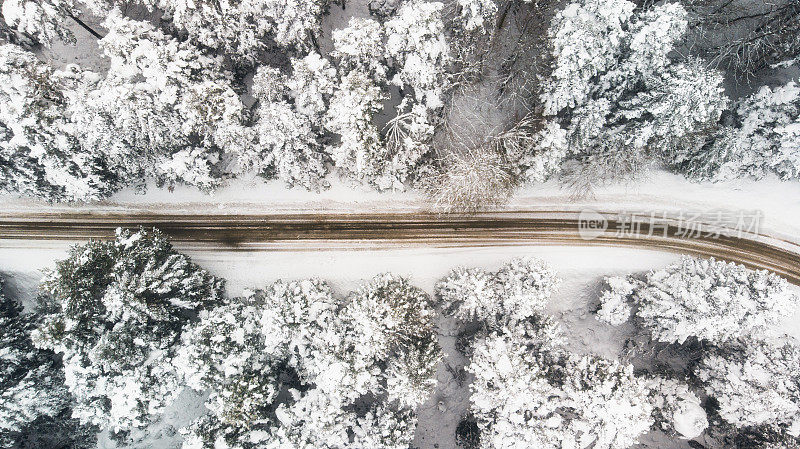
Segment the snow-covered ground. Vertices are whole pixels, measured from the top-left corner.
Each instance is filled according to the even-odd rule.
[[[245,289],[262,287],[275,280],[317,277],[328,280],[337,292],[343,294],[355,288],[360,281],[382,272],[392,272],[410,277],[413,283],[429,293],[433,292],[434,284],[453,268],[460,265],[493,269],[514,256],[533,256],[545,260],[557,270],[564,282],[548,308],[548,313],[555,315],[566,331],[571,349],[576,352],[593,353],[615,358],[619,356],[624,340],[621,330],[601,323],[594,318],[598,291],[604,276],[619,275],[663,267],[677,260],[678,254],[626,248],[589,247],[527,246],[461,248],[340,249],[297,251],[206,251],[175,246],[211,272],[228,280],[228,295],[241,295]],[[454,429],[469,406],[468,380],[460,385],[442,364],[437,374],[438,384],[436,392],[419,410],[419,422],[415,444],[422,449],[453,448]],[[64,257],[72,242],[0,241],[0,274],[8,280],[6,287],[12,295],[21,297],[28,306],[34,299],[41,270],[52,266],[54,261]],[[164,420],[156,425],[142,447],[174,448],[180,439],[174,428],[186,420],[182,413],[196,414],[202,398],[186,393],[178,399],[182,402],[172,406]],[[442,320],[440,340],[447,355],[446,362],[457,367],[465,362],[455,349],[455,326]],[[666,447],[661,435],[648,435],[644,440],[651,440],[651,447]],[[797,335],[799,319],[790,316],[786,324],[787,328]],[[101,438],[100,447],[113,447],[109,440]],[[668,447],[689,448],[685,443],[675,442]]]

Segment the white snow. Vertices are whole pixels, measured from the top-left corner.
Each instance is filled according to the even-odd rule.
[[[690,439],[698,437],[706,428],[708,424],[706,418],[706,413],[699,404],[693,402],[684,401],[680,405],[679,409],[673,414],[673,425],[675,429],[683,438]]]

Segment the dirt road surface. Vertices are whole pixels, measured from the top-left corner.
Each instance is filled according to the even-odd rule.
[[[315,251],[332,247],[375,248],[398,246],[470,247],[479,246],[533,245],[619,246],[668,251],[733,261],[755,268],[774,271],[800,286],[800,245],[752,232],[740,232],[733,229],[715,229],[708,226],[689,229],[674,220],[655,221],[647,216],[638,221],[620,220],[614,213],[599,213],[589,219],[574,212],[538,212],[510,211],[470,215],[410,213],[380,214],[213,215],[150,214],[97,214],[75,213],[43,214],[0,214],[0,248],[3,240],[56,240],[77,241],[113,238],[116,228],[157,227],[172,239],[176,246],[207,250],[276,251]]]

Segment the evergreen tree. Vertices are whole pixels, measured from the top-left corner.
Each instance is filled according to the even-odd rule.
[[[403,4],[392,18],[385,23],[385,31],[387,39],[385,49],[387,57],[397,74],[391,79],[391,83],[414,92],[415,101],[424,105],[428,109],[435,111],[442,107],[448,84],[447,66],[451,61],[450,48],[444,34],[443,3],[412,0]]]
[[[664,269],[650,272],[641,280],[631,277],[627,279],[611,278],[611,289],[601,296],[602,305],[600,317],[612,323],[621,324],[626,316],[630,316],[630,301],[636,306],[635,316],[656,340],[669,343],[683,343],[692,337],[717,345],[745,336],[761,333],[776,324],[796,307],[798,299],[784,279],[764,270],[750,270],[741,265],[710,259],[686,258]]]
[[[286,83],[296,111],[309,119],[315,128],[322,127],[327,109],[336,84],[336,70],[328,60],[314,51],[302,58],[295,58],[291,59],[292,73]]]
[[[246,66],[251,66],[263,57],[263,53],[276,45],[285,50],[307,50],[313,46],[315,37],[321,33],[321,20],[329,2],[325,0],[269,0],[263,1],[241,0],[223,3],[210,1],[158,0],[143,0],[136,2],[152,10],[164,11],[164,17],[180,32],[186,34],[195,45],[227,54],[237,63]],[[125,6],[126,2],[119,0],[89,0],[88,4],[96,14],[104,16],[115,7]]]
[[[434,134],[434,125],[440,123],[446,96],[451,88],[449,69],[453,62],[452,50],[445,34],[444,3],[413,0],[403,3],[393,16],[384,24],[386,39],[385,51],[387,64],[396,72],[390,81],[401,89],[403,99],[397,107],[396,116],[387,124],[386,141],[389,153],[391,171],[400,183],[413,179],[417,168],[432,151],[432,141]]]
[[[642,398],[649,394],[646,381],[633,376],[633,367],[593,356],[578,356],[564,352],[552,343],[558,339],[558,330],[550,320],[546,319],[524,329],[492,334],[477,343],[468,369],[476,377],[471,386],[471,409],[482,431],[481,448],[571,448],[592,447],[600,449],[626,448],[635,444],[639,436],[647,431],[653,423],[653,406]]]
[[[96,149],[127,181],[143,183],[147,178],[154,178],[159,185],[184,183],[209,191],[221,183],[221,162],[225,154],[238,154],[253,143],[253,138],[244,126],[246,111],[237,94],[232,90],[228,76],[217,59],[206,56],[193,45],[170,38],[147,23],[123,18],[117,13],[111,13],[104,24],[110,32],[99,42],[103,52],[110,60],[111,67],[106,77],[77,95],[70,109],[79,132],[79,137],[85,147]]]
[[[36,326],[36,314],[23,314],[21,305],[1,292],[4,280],[0,279],[0,448],[11,449],[34,447],[48,447],[91,448],[95,443],[91,428],[79,425],[78,420],[70,418],[71,396],[64,384],[64,376],[53,352],[35,348],[29,335]]]
[[[554,318],[541,314],[548,299],[559,281],[548,267],[532,259],[514,259],[494,274],[479,270],[456,270],[437,285],[437,293],[451,310],[456,306],[456,316],[463,320],[489,317],[490,328],[473,336],[467,369],[475,377],[471,385],[470,409],[480,432],[480,448],[626,448],[636,444],[639,437],[655,426],[670,433],[694,439],[706,429],[708,422],[697,395],[684,382],[646,375],[634,375],[633,366],[591,355],[576,355],[566,349],[564,335]]]
[[[630,300],[632,295],[639,283],[631,277],[626,277],[619,276],[615,277],[609,277],[604,280],[605,284],[605,288],[601,295],[600,300],[601,307],[597,312],[596,318],[601,321],[605,322],[614,326],[622,325],[630,319],[633,312],[632,304]]]
[[[183,346],[178,363],[188,384],[198,391],[210,389],[211,394],[206,404],[212,413],[194,422],[186,431],[185,447],[213,447],[216,441],[225,442],[232,447],[256,447],[274,433],[278,422],[276,416],[278,394],[284,389],[301,387],[296,371],[288,364],[291,353],[287,342],[291,340],[291,335],[281,333],[281,328],[272,325],[272,320],[281,321],[280,310],[268,309],[266,303],[275,306],[277,301],[286,300],[282,308],[291,313],[295,304],[300,316],[302,304],[316,306],[317,317],[321,323],[325,315],[323,308],[330,290],[323,284],[314,282],[286,285],[277,283],[267,292],[256,292],[247,298],[238,298],[216,308],[201,312],[199,321],[183,334]],[[301,326],[307,322],[294,322]],[[289,294],[282,297],[281,291]]]
[[[682,171],[695,179],[716,181],[739,178],[743,176],[761,178],[773,172],[785,180],[800,178],[800,87],[794,81],[773,89],[765,86],[755,93],[741,100],[735,109],[735,115],[732,119],[733,124],[722,128],[714,137],[713,142],[688,154],[676,161]]]
[[[136,232],[119,230],[113,242],[94,241],[73,247],[66,259],[57,262],[55,269],[47,273],[43,283],[41,306],[44,316],[33,336],[35,344],[41,348],[51,349],[62,356],[67,386],[77,402],[73,415],[83,421],[122,435],[129,429],[146,426],[180,391],[181,380],[175,362],[181,333],[198,311],[209,308],[219,303],[224,293],[224,282],[210,275],[174,249],[158,230]]]
[[[300,185],[310,190],[319,190],[326,172],[320,137],[321,114],[325,112],[327,92],[316,89],[319,83],[326,85],[330,79],[315,76],[307,70],[308,66],[304,60],[293,60],[297,67],[291,84],[297,89],[289,91],[289,82],[278,70],[270,67],[260,67],[253,79],[253,93],[259,101],[256,125],[258,146],[241,156],[245,166],[252,166],[261,174],[268,177],[275,175],[289,185]],[[320,75],[331,75],[323,67]],[[298,106],[297,101],[309,102]],[[290,95],[295,95],[295,100],[290,99]],[[301,83],[313,83],[308,86]],[[311,98],[315,94],[319,97]]]
[[[530,258],[516,258],[503,265],[498,271],[492,273],[480,269],[458,268],[453,271],[436,285],[436,292],[442,303],[445,311],[462,321],[476,321],[483,322],[491,328],[499,328],[522,321],[541,312],[560,283],[554,271],[542,261]]]
[[[342,76],[354,71],[358,71],[371,78],[377,83],[385,85],[388,70],[385,60],[385,32],[380,23],[374,20],[368,19],[351,18],[346,28],[334,30],[332,34],[333,48],[331,55],[337,63],[338,68]]]
[[[673,160],[677,154],[702,145],[706,136],[710,135],[727,105],[720,74],[703,67],[700,61],[678,62],[669,57],[687,28],[687,12],[679,4],[669,3],[636,11],[634,3],[624,0],[582,0],[570,4],[554,18],[550,31],[553,71],[541,94],[545,114],[560,124],[567,134],[568,158],[575,160],[566,175],[578,189],[589,189],[593,183],[638,173],[652,160]],[[553,150],[547,146],[537,151]]]
[[[107,167],[106,163],[92,151],[84,150],[76,136],[76,127],[65,114],[69,72],[56,72],[37,59],[35,55],[12,44],[0,45],[0,140],[0,190],[40,197],[53,201],[85,201],[103,198],[116,189],[117,177]]]
[[[48,48],[56,39],[70,44],[75,44],[75,36],[64,23],[67,17],[75,14],[76,6],[73,0],[3,0],[1,9],[2,18],[9,26],[18,32],[30,37]]]
[[[345,312],[349,321],[345,331],[345,340],[354,353],[354,367],[366,368],[370,363],[374,368],[385,364],[389,365],[390,398],[402,398],[412,410],[421,403],[416,401],[430,395],[435,385],[434,373],[440,354],[434,330],[434,313],[432,304],[427,294],[410,284],[407,279],[384,273],[375,277],[350,296]],[[356,371],[351,378],[358,390],[359,376]]]
[[[697,369],[697,376],[703,382],[707,394],[715,398],[719,404],[719,415],[726,421],[738,427],[759,426],[765,425],[786,427],[800,424],[800,346],[795,339],[769,339],[765,340],[743,339],[738,343],[716,348],[704,356]]]
[[[340,135],[339,143],[328,148],[334,163],[347,176],[382,190],[404,190],[406,182],[414,179],[417,170],[430,153],[435,124],[443,106],[445,92],[450,88],[446,69],[450,59],[449,46],[445,38],[441,3],[411,2],[402,6],[392,18],[383,25],[371,19],[351,19],[347,28],[333,31],[334,50],[332,54],[339,69],[339,85],[331,99],[326,126],[331,132]],[[388,87],[389,82],[401,88],[402,99],[397,107],[397,115],[388,122],[382,133],[375,124],[376,115],[383,109],[383,102],[389,98]],[[391,67],[397,73],[390,79],[386,78]]]
[[[387,70],[382,60],[383,44],[383,33],[380,24],[372,20],[351,19],[347,28],[333,31],[334,49],[332,54],[337,62],[340,73],[339,85],[332,96],[325,126],[330,131],[339,135],[339,143],[328,148],[336,167],[344,174],[358,181],[375,185],[380,189],[391,188],[394,184],[394,178],[384,176],[384,164],[389,156],[375,122],[375,115],[384,108],[382,103],[387,97],[385,90]]]
[[[434,371],[441,355],[433,333],[432,315],[427,296],[404,279],[382,274],[344,300],[334,298],[328,285],[317,280],[274,283],[265,290],[253,292],[245,298],[233,299],[226,305],[201,313],[201,320],[184,334],[184,348],[179,365],[185,367],[185,377],[192,388],[212,390],[207,405],[211,412],[186,429],[185,448],[209,448],[221,445],[234,448],[290,447],[301,448],[335,447],[406,448],[412,441],[416,421],[414,409],[429,396],[435,384]]]

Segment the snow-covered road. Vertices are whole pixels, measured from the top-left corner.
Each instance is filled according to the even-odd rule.
[[[17,240],[16,245],[37,240],[83,241],[90,238],[102,239],[112,237],[117,227],[159,227],[182,249],[198,251],[300,251],[334,249],[369,249],[407,247],[469,247],[534,245],[617,246],[675,252],[716,258],[774,271],[800,286],[800,246],[792,242],[738,228],[733,220],[721,230],[719,223],[666,216],[622,216],[617,213],[599,212],[590,214],[565,211],[537,212],[508,211],[470,215],[413,213],[358,214],[190,215],[181,214],[79,213],[12,213],[0,214],[0,241]]]

